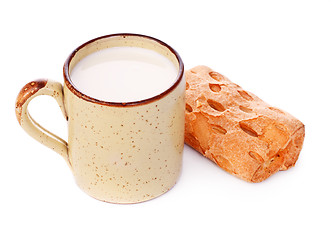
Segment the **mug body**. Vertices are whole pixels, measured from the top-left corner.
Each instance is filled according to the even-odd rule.
[[[133,203],[145,201],[156,197],[166,192],[174,186],[181,172],[184,141],[185,85],[183,64],[179,56],[171,47],[156,39],[142,35],[130,34],[116,34],[102,37],[89,41],[78,48],[70,55],[64,66],[64,103],[68,121],[68,151],[69,161],[78,186],[90,196],[103,201],[117,203]],[[146,48],[157,52],[169,58],[178,70],[177,78],[172,86],[160,94],[151,98],[138,101],[121,103],[117,102],[106,102],[87,96],[76,88],[70,78],[70,73],[77,63],[86,56],[94,52],[102,49],[122,46],[129,46]]]

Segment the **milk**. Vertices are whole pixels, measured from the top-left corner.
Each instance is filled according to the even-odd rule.
[[[70,75],[74,86],[80,91],[86,95],[99,100],[111,102],[130,102],[142,100],[155,96],[163,92],[173,85],[177,77],[178,71],[172,62],[164,56],[154,51],[137,47],[114,47],[101,50],[93,53],[87,56],[77,63]]]

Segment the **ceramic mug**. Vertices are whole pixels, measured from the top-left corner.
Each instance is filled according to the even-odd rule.
[[[45,79],[36,80],[25,85],[20,92],[16,101],[16,116],[22,128],[35,139],[58,153],[65,159],[72,171],[78,186],[90,196],[103,201],[115,203],[135,203],[145,201],[156,197],[166,192],[174,186],[181,172],[184,141],[185,84],[183,63],[177,52],[165,43],[152,37],[135,34],[113,34],[94,39],[82,45],[73,51],[66,61],[63,68],[64,78],[64,85]],[[107,48],[129,46],[146,48],[157,52],[167,57],[175,66],[178,70],[178,75],[172,86],[156,96],[138,101],[121,103],[102,101],[88,96],[77,89],[71,81],[70,74],[75,65],[86,56],[98,50]],[[31,118],[27,109],[29,102],[38,95],[50,95],[56,99],[68,124],[68,142],[46,130]]]

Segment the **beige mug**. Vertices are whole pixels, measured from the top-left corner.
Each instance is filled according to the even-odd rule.
[[[78,186],[90,196],[103,201],[115,203],[135,203],[152,199],[166,192],[174,186],[181,172],[184,141],[185,83],[183,62],[177,52],[165,43],[151,37],[135,34],[113,34],[94,39],[82,45],[73,51],[66,61],[63,68],[64,84],[44,79],[33,81],[25,85],[20,92],[16,101],[16,116],[22,128],[35,139],[58,153],[65,159],[72,171]],[[98,50],[119,46],[130,46],[146,48],[157,52],[167,57],[179,71],[176,80],[172,86],[158,95],[141,101],[120,103],[102,101],[88,96],[78,90],[73,84],[70,78],[70,74],[75,65],[86,56]],[[68,142],[43,128],[30,116],[27,108],[30,101],[35,97],[41,95],[50,95],[56,99],[68,124]]]

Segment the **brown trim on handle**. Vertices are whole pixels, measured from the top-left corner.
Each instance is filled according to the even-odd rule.
[[[184,73],[184,65],[182,60],[177,52],[171,47],[165,43],[155,38],[149,36],[137,34],[127,33],[119,33],[117,34],[112,34],[99,37],[91,40],[83,44],[77,48],[70,54],[65,63],[63,69],[64,80],[65,84],[71,92],[72,92],[78,97],[91,102],[99,104],[108,106],[121,107],[128,107],[142,105],[150,103],[162,98],[174,90],[179,84],[182,81]],[[92,43],[101,39],[115,37],[119,36],[125,38],[128,36],[139,37],[148,39],[156,42],[159,44],[164,46],[172,52],[175,56],[179,64],[179,69],[177,77],[175,81],[172,86],[163,92],[153,97],[137,101],[129,102],[109,102],[100,100],[86,95],[78,90],[74,85],[71,80],[69,72],[69,66],[71,61],[79,50]]]
[[[36,80],[26,84],[21,90],[18,95],[16,99],[15,107],[15,111],[18,122],[21,124],[22,107],[29,98],[35,94],[41,89],[45,87],[47,83],[47,80],[43,79],[40,79]]]

